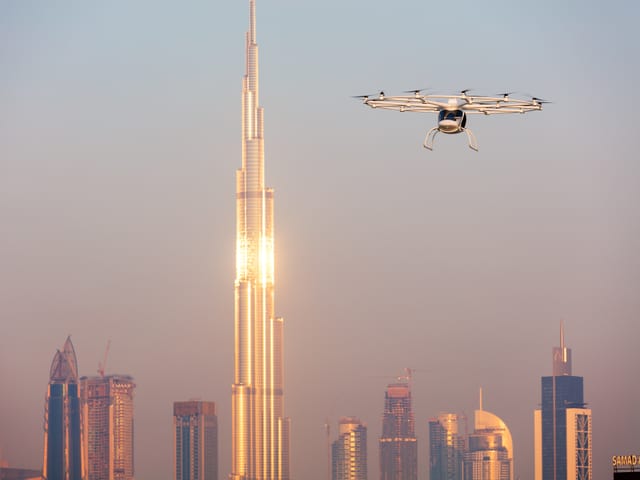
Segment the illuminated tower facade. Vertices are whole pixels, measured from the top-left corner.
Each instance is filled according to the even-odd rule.
[[[56,352],[50,370],[50,378],[45,403],[43,479],[48,480],[84,480],[82,457],[82,432],[77,360],[70,336],[64,343],[63,349]]]
[[[468,436],[468,443],[467,450],[464,455],[464,480],[514,480],[513,447],[512,436],[505,422],[496,415],[483,409],[482,404],[482,393],[480,393],[480,404],[479,409],[475,411],[474,432]]]
[[[443,413],[429,421],[430,455],[430,480],[462,480],[463,476],[463,458],[465,442],[463,436],[459,434],[459,419],[458,415],[451,413]]]
[[[367,480],[367,427],[354,417],[344,417],[340,419],[339,428],[339,434],[338,439],[333,442],[331,450],[332,456],[332,480]]]
[[[196,401],[184,401],[182,402],[174,402],[173,411],[174,433],[174,480],[218,480],[218,425],[214,402]]]
[[[388,384],[385,396],[385,404],[382,422],[382,435],[379,441],[380,453],[380,464],[381,480],[417,480],[417,440],[415,434],[414,419],[411,402],[411,391],[408,383]]]
[[[107,376],[82,377],[80,383],[84,438],[83,438],[87,480],[134,480],[134,390],[136,386],[131,375],[109,375]]]
[[[256,17],[255,0],[250,0],[250,26],[246,36],[246,72],[243,79],[242,100],[242,165],[236,176],[236,208],[237,216],[235,300],[235,370],[232,388],[232,478],[236,480],[289,480],[289,419],[284,417],[283,374],[283,320],[274,315],[274,257],[273,190],[264,186],[263,109],[259,106],[258,57],[258,46],[256,42]]]
[[[586,408],[583,396],[583,377],[572,376],[571,350],[565,346],[563,325],[560,327],[560,347],[553,347],[553,376],[542,377],[541,382],[542,389],[541,408],[534,412],[535,480],[592,480],[592,432],[591,409]]]

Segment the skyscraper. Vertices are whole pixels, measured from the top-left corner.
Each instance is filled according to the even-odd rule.
[[[235,371],[232,389],[232,478],[238,480],[287,480],[289,476],[289,419],[284,417],[283,374],[283,320],[274,316],[274,261],[273,190],[264,186],[263,109],[259,106],[258,47],[256,40],[256,21],[255,0],[250,0],[250,25],[246,37],[246,72],[243,79],[242,100],[242,165],[236,176],[236,210],[237,216],[235,300]]]
[[[482,409],[482,393],[480,393],[480,402],[479,409],[475,411],[474,426],[474,432],[468,436],[468,443],[467,450],[464,455],[464,480],[514,480],[513,449],[513,443],[511,434],[504,421],[494,414]]]
[[[442,413],[436,418],[429,420],[430,458],[430,480],[462,480],[463,476],[463,457],[465,445],[464,438],[459,432],[458,415],[451,413]]]
[[[332,454],[332,480],[367,480],[367,445],[366,441],[367,433],[367,427],[354,417],[342,417],[339,423],[339,434],[338,439],[333,442],[331,450]]]
[[[183,402],[174,402],[173,409],[174,437],[174,480],[218,480],[218,430],[217,419],[214,402],[196,401],[185,401]]]
[[[388,385],[385,395],[385,403],[382,421],[382,435],[379,440],[381,480],[417,480],[417,440],[415,434],[414,419],[411,402],[411,391],[408,383],[397,383]]]
[[[82,457],[81,428],[81,416],[79,392],[77,360],[70,336],[65,341],[62,351],[57,350],[50,368],[50,378],[45,403],[43,476],[45,480],[84,480]]]
[[[535,480],[592,480],[592,434],[591,409],[586,408],[583,396],[583,377],[572,376],[571,350],[565,346],[563,325],[561,323],[560,334],[560,347],[553,347],[553,376],[541,377],[541,408],[534,412],[535,448]]]
[[[107,376],[84,377],[80,378],[84,438],[83,440],[87,480],[132,480],[134,476],[134,414],[133,403],[135,384],[132,377],[128,375],[109,375]]]

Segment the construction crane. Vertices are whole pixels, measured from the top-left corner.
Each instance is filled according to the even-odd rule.
[[[109,339],[106,346],[102,362],[99,362],[98,369],[97,371],[100,376],[100,377],[104,378],[106,367],[107,358],[109,351],[110,347],[111,339]]]

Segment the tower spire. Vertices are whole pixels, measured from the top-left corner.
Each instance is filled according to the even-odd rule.
[[[256,44],[256,27],[255,0],[250,0],[250,28],[249,35],[250,41],[252,44]]]
[[[559,376],[572,375],[571,368],[571,349],[567,348],[565,343],[564,328],[564,322],[560,321],[560,347],[553,347],[553,376]]]

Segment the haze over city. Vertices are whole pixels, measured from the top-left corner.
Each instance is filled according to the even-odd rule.
[[[307,2],[258,0],[261,104],[265,109],[266,184],[275,188],[276,314],[285,317],[285,412],[291,419],[291,477],[322,480],[326,475],[325,418],[335,427],[340,416],[355,415],[368,425],[369,478],[378,478],[378,441],[386,385],[412,367],[420,479],[428,479],[428,419],[443,411],[472,414],[482,386],[485,408],[504,419],[513,436],[516,478],[533,479],[533,411],[540,402],[540,376],[551,374],[551,348],[558,345],[560,321],[564,321],[567,345],[573,350],[573,373],[584,377],[585,399],[593,412],[594,478],[611,476],[611,455],[636,453],[640,439],[638,363],[640,261],[638,257],[640,181],[633,104],[640,63],[637,57],[639,6],[631,2],[457,2]],[[172,401],[198,398],[217,402],[221,477],[230,473],[235,253],[235,172],[240,166],[240,99],[248,2],[63,2],[4,0],[0,7],[0,216],[4,227],[0,242],[2,334],[0,338],[0,457],[14,467],[42,468],[44,398],[52,356],[71,334],[81,375],[94,375],[111,340],[106,371],[135,377],[135,477],[172,479]],[[424,135],[436,122],[433,116],[373,111],[349,96],[427,87],[450,93],[469,87],[484,95],[513,90],[555,102],[527,115],[470,119],[481,151],[470,151],[463,136],[440,136],[432,153],[421,148]]]

